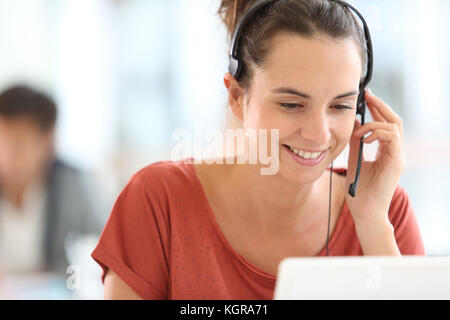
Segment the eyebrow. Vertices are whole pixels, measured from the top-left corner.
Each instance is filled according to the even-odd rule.
[[[273,93],[280,94],[289,94],[299,96],[307,99],[311,99],[311,96],[307,94],[303,93],[291,88],[286,88],[282,87],[284,88],[280,88],[273,90]],[[359,94],[359,91],[353,91],[339,95],[332,100],[335,100],[352,96]]]

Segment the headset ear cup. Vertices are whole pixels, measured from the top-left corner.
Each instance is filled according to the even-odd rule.
[[[241,67],[240,66],[239,60],[235,59],[236,58],[231,57],[228,69],[231,75],[236,79],[238,79]]]

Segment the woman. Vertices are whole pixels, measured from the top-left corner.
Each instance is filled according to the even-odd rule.
[[[232,113],[245,129],[279,129],[279,168],[276,175],[260,175],[260,165],[208,165],[166,161],[151,165],[136,174],[119,197],[92,257],[102,266],[106,299],[273,299],[278,264],[285,257],[325,256],[328,221],[328,168],[350,142],[349,169],[333,170],[332,186],[330,256],[373,255],[397,256],[409,254],[422,255],[424,250],[419,228],[407,194],[398,184],[404,165],[402,120],[382,100],[367,91],[366,100],[374,121],[361,127],[356,118],[356,101],[366,62],[366,52],[362,30],[348,9],[336,2],[323,0],[279,0],[270,5],[249,23],[243,33],[240,53],[244,62],[243,75],[237,80],[228,72],[224,78]],[[371,132],[365,143],[380,142],[379,153],[375,162],[363,162],[357,196],[353,199],[346,194],[355,174],[360,138]],[[219,12],[231,35],[235,30],[237,22],[255,1],[223,0]],[[322,160],[306,166],[303,151],[323,154]]]

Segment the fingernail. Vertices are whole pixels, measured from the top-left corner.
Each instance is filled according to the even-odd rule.
[[[368,87],[367,91],[370,96],[374,96],[374,95],[371,89],[369,88]]]

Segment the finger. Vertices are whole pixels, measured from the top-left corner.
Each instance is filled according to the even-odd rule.
[[[375,108],[372,104],[368,103],[369,109],[371,114],[374,121],[388,123],[386,119],[381,115],[377,108]],[[398,127],[396,127],[399,132],[400,132],[402,138],[402,140],[404,135],[403,130],[403,120],[402,121],[401,119],[399,123],[393,123]]]
[[[399,144],[400,142],[400,136],[399,132],[390,131],[382,130],[376,130],[368,137],[364,139],[363,140],[364,143],[369,144],[373,143],[374,141],[378,141],[386,143]]]
[[[402,121],[401,117],[391,109],[391,107],[384,102],[384,101],[372,94],[367,91],[365,95],[367,103],[372,105],[374,108],[378,110],[381,116],[382,116],[389,122],[400,124]]]
[[[381,114],[375,106],[371,103],[367,103],[367,105],[371,115],[374,122],[388,122]]]
[[[362,126],[361,127],[361,123],[360,120],[356,119],[355,121],[354,128],[352,134],[352,136],[357,132],[359,131]],[[360,136],[357,137],[360,138]]]
[[[354,133],[356,136],[361,137],[372,131],[381,130],[393,132],[398,132],[400,131],[397,125],[393,123],[379,122],[370,122],[372,123],[368,123],[361,127],[357,129]]]
[[[369,137],[363,140],[365,144],[370,144],[377,140],[380,142],[378,149],[377,156],[377,160],[384,156],[389,157],[396,160],[399,166],[399,168],[404,168],[406,162],[404,152],[400,142],[399,132],[392,132],[388,131],[378,130]]]

